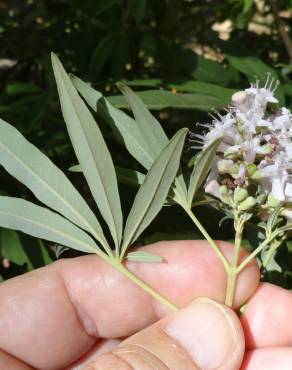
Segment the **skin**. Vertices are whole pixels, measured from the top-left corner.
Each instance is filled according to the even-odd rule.
[[[97,360],[98,369],[120,370],[147,369],[148,367],[135,367],[141,356],[155,362],[148,351],[117,365],[117,353],[120,359],[127,355],[126,349],[137,344],[157,342],[156,350],[163,348],[162,354],[173,345],[163,329],[173,317],[167,310],[151,297],[96,256],[91,255],[72,259],[61,260],[48,266],[9,280],[0,285],[0,369],[17,370],[46,369],[82,369]],[[268,283],[259,283],[259,271],[255,261],[247,266],[239,276],[235,299],[234,309],[248,301],[244,313],[239,320],[233,312],[222,305],[220,309],[228,315],[239,333],[243,330],[246,345],[242,365],[238,365],[243,354],[237,353],[234,364],[227,369],[256,370],[274,370],[291,368],[292,358],[292,324],[290,317],[292,310],[292,293]],[[184,307],[196,297],[208,297],[218,302],[224,302],[226,275],[221,263],[205,241],[176,241],[158,243],[142,248],[163,256],[165,263],[159,264],[128,263],[128,267],[143,280],[181,307]],[[184,349],[178,346],[178,351],[182,354],[179,360],[175,351],[170,352],[173,361],[181,361],[175,369],[198,369]],[[221,241],[220,245],[227,258],[231,257],[232,245]],[[245,258],[246,252],[242,251],[241,259]],[[132,368],[126,364],[134,360]],[[156,364],[158,370],[166,368]],[[239,343],[243,347],[243,336]],[[111,350],[110,354],[102,355]]]

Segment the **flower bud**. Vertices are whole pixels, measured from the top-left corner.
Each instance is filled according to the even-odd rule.
[[[271,144],[266,144],[262,146],[261,147],[261,153],[259,154],[264,154],[264,155],[272,153],[274,149]]]
[[[292,219],[292,209],[287,208],[283,210],[281,214],[289,220],[287,221],[290,221],[291,223]]]
[[[220,187],[219,183],[215,180],[211,180],[205,187],[205,191],[210,194],[218,198],[219,199],[221,199],[220,188]]]
[[[221,187],[220,185],[220,193],[223,195],[227,195],[228,193],[228,189],[226,185],[222,185]]]
[[[249,109],[248,95],[247,94],[245,91],[239,91],[235,93],[234,93],[231,98],[233,105],[241,111],[241,112],[246,113]]]
[[[242,202],[238,205],[238,209],[242,211],[244,211],[248,210],[256,205],[256,199],[251,196],[250,196],[247,198]]]
[[[251,178],[254,180],[259,180],[261,177],[260,171],[258,170],[257,170],[252,174]]]
[[[272,193],[271,192],[268,196],[267,203],[268,207],[274,208],[279,206],[281,202],[277,199],[274,197]]]
[[[246,189],[239,187],[237,187],[234,191],[234,193],[233,198],[235,203],[240,203],[245,200],[248,196],[248,193]]]
[[[230,160],[234,160],[238,159],[238,158],[240,155],[241,154],[237,151],[227,149],[224,153],[224,157]]]
[[[230,173],[230,171],[234,163],[232,160],[227,160],[223,159],[218,162],[218,171],[221,173]]]
[[[257,166],[255,164],[251,163],[249,163],[246,167],[247,175],[252,177],[253,175],[257,170]]]

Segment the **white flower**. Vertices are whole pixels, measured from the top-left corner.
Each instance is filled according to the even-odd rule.
[[[218,155],[214,161],[207,182],[206,191],[221,199],[220,186],[225,187],[231,194],[239,188],[252,192],[247,195],[257,198],[260,205],[270,194],[283,205],[292,203],[292,115],[288,109],[283,107],[274,113],[269,113],[266,106],[270,103],[279,103],[274,94],[278,82],[274,83],[274,79],[268,76],[265,86],[261,88],[258,81],[245,91],[240,91],[232,95],[232,104],[225,115],[212,116],[213,120],[211,125],[203,125],[208,128],[208,132],[200,137],[205,147],[221,136],[222,141],[218,149]]]
[[[208,182],[205,188],[205,191],[210,194],[214,196],[219,199],[221,199],[220,187],[219,183],[215,180],[210,180],[212,181]]]

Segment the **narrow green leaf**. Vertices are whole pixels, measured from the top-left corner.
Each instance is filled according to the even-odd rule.
[[[146,107],[142,101],[129,87],[122,83],[118,83],[117,85],[125,97],[131,108],[133,112],[136,122],[139,127],[141,133],[149,149],[148,150],[154,153],[155,157],[159,155],[161,151],[167,144],[169,140],[168,139],[160,124],[156,119]]]
[[[144,180],[145,176],[143,173],[130,169],[118,166],[115,166],[118,182],[131,186],[138,186],[142,184]],[[75,165],[71,167],[70,166],[69,171],[74,172],[82,172],[81,166],[79,165]]]
[[[148,90],[136,93],[143,102],[148,109],[155,110],[160,110],[169,108],[178,109],[187,109],[205,111],[209,111],[212,109],[221,109],[225,104],[222,99],[214,96],[210,96],[203,94],[199,93],[193,94],[189,93],[185,94],[174,93],[169,91],[161,90]],[[111,96],[107,98],[109,102],[117,108],[121,109],[125,109],[130,108],[123,96],[117,95],[115,96]]]
[[[141,172],[130,169],[125,168],[123,167],[119,167],[117,166],[116,168],[118,180],[121,183],[131,186],[136,186],[134,187],[140,186],[143,182],[145,178],[145,175],[142,173]]]
[[[148,148],[144,139],[140,132],[139,128],[134,119],[133,119],[122,111],[112,106],[107,99],[104,98],[102,94],[77,77],[71,75],[71,79],[74,85],[90,107],[96,112],[110,125],[115,129],[117,129],[127,149],[132,156],[148,170],[155,159],[155,154],[147,152]]]
[[[27,255],[19,238],[18,233],[13,230],[3,229],[0,232],[0,252],[1,256],[18,265],[22,265],[27,264],[29,271],[33,267]]]
[[[40,248],[40,250],[44,266],[45,265],[47,265],[53,262],[52,258],[50,257],[49,253],[42,240],[38,239],[39,244]]]
[[[130,261],[139,262],[154,263],[158,263],[163,261],[163,259],[161,256],[151,253],[143,251],[135,251],[127,254],[126,259]]]
[[[195,164],[191,175],[190,180],[188,191],[188,203],[191,207],[194,196],[199,189],[206,177],[211,167],[216,154],[217,149],[219,145],[223,138],[219,138],[209,145],[198,157]]]
[[[163,205],[168,194],[171,185],[177,173],[185,138],[188,130],[184,128],[178,131],[174,136],[169,143],[163,150],[160,155],[153,164],[146,177],[137,194],[133,205],[127,220],[124,233],[124,237],[122,249],[122,256],[124,255],[129,245],[135,241],[144,230],[152,221]]]
[[[207,96],[213,96],[221,100],[223,106],[229,104],[231,97],[237,90],[223,87],[219,85],[203,82],[197,81],[188,81],[180,84],[169,84],[168,87],[171,88],[175,88],[179,92],[198,93],[203,94]]]
[[[10,197],[2,196],[0,198],[0,226],[11,229],[22,231],[33,236],[58,243],[83,252],[103,254],[93,240],[86,233],[58,214],[53,212],[48,209],[41,207],[22,199]]]
[[[108,225],[112,235],[116,248],[120,245],[122,234],[123,223],[121,207],[116,176],[112,159],[101,133],[93,117],[83,101],[80,97],[58,58],[55,54],[52,54],[52,62],[61,103],[62,111],[75,152],[91,191],[101,213]]]
[[[55,166],[41,151],[30,143],[12,126],[0,119],[0,164],[14,177],[28,187],[41,202],[62,214],[72,222],[89,232],[104,245],[107,245],[101,228],[95,216],[84,200],[62,171]]]
[[[236,69],[245,75],[249,81],[253,81],[256,79],[260,80],[261,85],[264,85],[266,81],[269,73],[276,81],[278,79],[278,75],[276,71],[268,65],[263,62],[259,58],[251,56],[242,57],[231,55],[225,55],[230,64]],[[282,86],[279,86],[276,90],[275,95],[279,100],[280,104],[285,104],[285,99],[284,94]]]
[[[154,155],[154,152],[149,150],[147,143],[148,140],[143,137],[140,131],[138,124],[130,117],[120,110],[113,107],[102,95],[102,94],[92,88],[87,84],[75,76],[71,76],[73,83],[90,107],[103,117],[107,122],[117,128],[123,139],[126,147],[131,155],[142,165],[148,170],[158,155]],[[187,195],[186,186],[182,175],[180,173],[177,179],[175,179],[175,186],[174,190],[175,194],[174,200],[181,204],[186,203]]]

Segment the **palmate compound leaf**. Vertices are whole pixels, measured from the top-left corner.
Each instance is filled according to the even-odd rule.
[[[196,161],[193,170],[191,174],[189,186],[188,191],[188,203],[191,208],[194,196],[204,181],[212,165],[213,160],[214,161],[218,146],[222,140],[222,138],[219,138],[209,145],[205,150],[201,152]]]
[[[111,232],[116,248],[118,248],[121,242],[123,225],[123,220],[115,170],[112,159],[101,133],[91,113],[79,95],[62,65],[57,56],[52,53],[52,60],[53,68],[57,84],[62,110],[69,134],[72,143],[77,157],[94,198],[104,219],[107,223]]]
[[[179,167],[180,159],[186,135],[188,130],[184,128],[178,131],[163,150],[150,169],[136,196],[131,210],[126,223],[122,248],[122,256],[124,256],[128,247],[132,244],[152,221],[162,207],[169,192],[170,187],[173,182]]]
[[[89,232],[105,247],[109,248],[97,219],[87,204],[62,171],[55,166],[41,151],[29,142],[12,126],[0,119],[0,164],[13,176],[29,188],[40,201],[63,215],[68,219],[85,230]]]
[[[99,249],[91,237],[83,231],[60,215],[48,209],[44,208],[22,199],[4,196],[0,196],[0,226],[11,229],[18,230],[39,238],[55,242],[86,253],[96,253],[104,258],[105,254]]]
[[[91,87],[76,76],[71,76],[73,84],[90,107],[96,112],[101,115],[103,119],[118,130],[123,139],[126,147],[130,154],[144,167],[149,170],[152,164],[166,144],[167,137],[160,126],[157,120],[152,115],[140,98],[132,90],[124,88],[124,92],[130,106],[136,118],[140,124],[122,111],[114,107],[104,98],[102,94]],[[182,175],[179,171],[174,183],[174,200],[183,206],[187,203],[187,189]],[[147,143],[152,135],[154,131],[159,138],[156,142],[155,146],[150,147]],[[141,117],[145,112],[147,119]],[[160,142],[161,147],[159,151],[157,146]]]

